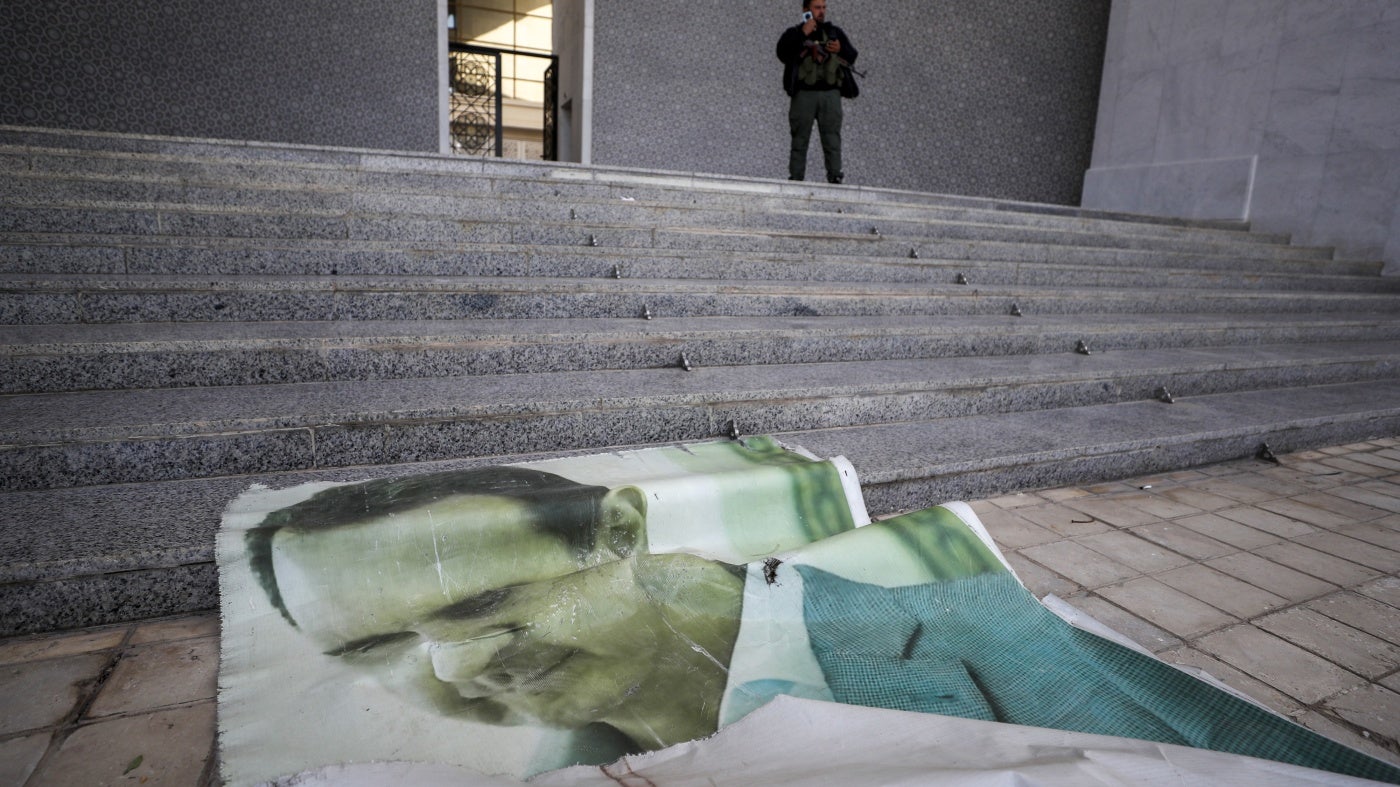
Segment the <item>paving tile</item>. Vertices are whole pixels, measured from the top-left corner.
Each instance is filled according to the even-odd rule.
[[[1400,755],[1385,748],[1375,741],[1358,734],[1348,727],[1315,711],[1309,711],[1298,717],[1299,723],[1313,731],[1363,752],[1371,756],[1400,766]]]
[[[1374,491],[1389,497],[1394,500],[1400,501],[1400,481],[1388,479],[1374,479],[1362,482],[1355,485],[1361,488]]]
[[[1135,535],[1146,539],[1166,548],[1197,560],[1201,560],[1228,554],[1238,551],[1235,547],[1217,541],[1176,523],[1163,522],[1135,528],[1130,532]]]
[[[1317,531],[1312,526],[1284,516],[1252,506],[1246,506],[1220,510],[1216,512],[1220,516],[1284,538],[1293,538]]]
[[[1123,481],[1117,481],[1113,482],[1107,482],[1083,487],[1084,490],[1093,495],[1107,495],[1117,493],[1132,491],[1136,488]]]
[[[1307,607],[1393,644],[1400,644],[1400,615],[1396,614],[1395,608],[1369,597],[1349,592],[1341,592],[1308,602]]]
[[[1304,607],[1298,607],[1256,619],[1253,624],[1319,655],[1344,668],[1368,678],[1375,679],[1400,667],[1400,647]]]
[[[1169,473],[1165,476],[1166,479],[1183,484],[1203,480],[1209,477],[1197,470],[1182,470]]]
[[[1383,517],[1389,512],[1382,509],[1365,505],[1338,496],[1329,492],[1314,492],[1298,496],[1290,499],[1337,514],[1353,522],[1366,522]]]
[[[1158,653],[1162,660],[1172,664],[1194,667],[1205,671],[1228,686],[1244,693],[1279,713],[1286,715],[1295,715],[1301,713],[1303,708],[1295,699],[1211,656],[1187,645]]]
[[[1283,598],[1204,565],[1193,564],[1155,575],[1154,579],[1239,618],[1246,619],[1286,606],[1289,602]]]
[[[1137,500],[1129,496],[1109,499],[1090,497],[1066,501],[1066,506],[1089,515],[1098,520],[1122,528],[1131,527],[1158,521],[1160,518],[1144,510],[1136,505]]]
[[[1301,502],[1296,498],[1283,498],[1259,503],[1259,508],[1278,514],[1287,518],[1322,528],[1333,528],[1354,522],[1351,518],[1335,512],[1321,509]]]
[[[1311,487],[1298,481],[1298,474],[1279,467],[1269,467],[1238,476],[1234,481],[1238,484],[1256,489],[1272,498],[1293,496],[1311,491]]]
[[[1361,678],[1276,636],[1244,623],[1203,637],[1196,642],[1197,647],[1294,698],[1305,704],[1311,704],[1363,683]]]
[[[1293,542],[1386,573],[1400,572],[1400,553],[1337,532],[1320,532],[1298,538]]]
[[[1175,520],[1174,523],[1225,544],[1246,550],[1272,543],[1278,542],[1282,537],[1241,524],[1214,514],[1204,514]]]
[[[1241,484],[1232,479],[1216,479],[1204,482],[1197,486],[1201,489],[1233,500],[1237,502],[1251,505],[1281,496],[1269,493],[1248,485]],[[1303,489],[1292,494],[1297,494],[1309,490]]]
[[[49,758],[31,781],[29,787],[90,784],[174,785],[185,786],[197,784],[212,748],[215,726],[215,711],[213,701],[181,708],[113,719],[84,726],[75,730]],[[141,764],[131,769],[138,756]]]
[[[1042,501],[1034,495],[1022,493],[1003,496],[989,499],[987,502],[999,508],[1006,509],[1010,509],[1039,504]]]
[[[1055,489],[1041,490],[1036,493],[1038,497],[1051,502],[1060,502],[1089,495],[1090,493],[1084,490],[1073,487],[1067,487]]]
[[[1290,464],[1261,471],[1258,475],[1271,480],[1271,484],[1263,490],[1280,489],[1276,484],[1287,484],[1299,490],[1294,494],[1303,494],[1309,491],[1324,491],[1345,481],[1330,468],[1320,465],[1320,471],[1311,467],[1312,463],[1305,466],[1296,466]]]
[[[1347,472],[1374,478],[1391,474],[1393,471],[1370,464],[1357,461],[1348,457],[1330,457],[1319,462],[1320,464]]]
[[[1390,576],[1379,578],[1356,587],[1353,591],[1369,597],[1393,607],[1400,609],[1400,578]]]
[[[1324,458],[1330,455],[1318,450],[1307,450],[1290,453],[1288,456],[1289,462],[1302,460],[1304,461]]]
[[[1388,526],[1382,521],[1359,524],[1341,528],[1339,532],[1349,537],[1367,542],[1387,549],[1400,551],[1400,530],[1393,526]],[[1397,526],[1400,526],[1400,520],[1397,520]]]
[[[1181,646],[1181,639],[1104,599],[1092,594],[1087,594],[1065,599],[1070,604],[1109,628],[1125,636],[1153,653]]]
[[[1197,471],[1210,478],[1218,478],[1236,475],[1242,472],[1242,468],[1254,466],[1253,459],[1242,462],[1237,461],[1221,463],[1197,468]]]
[[[1346,458],[1352,461],[1367,465],[1371,465],[1386,471],[1388,475],[1400,472],[1400,459],[1392,458],[1377,452],[1371,453],[1360,453],[1351,455]]]
[[[1394,691],[1400,691],[1400,671],[1380,681],[1381,684]]]
[[[1236,621],[1225,613],[1154,579],[1143,577],[1117,585],[1101,588],[1097,593],[1130,612],[1182,638],[1190,639]]]
[[[1113,502],[1126,506],[1131,510],[1140,512],[1162,520],[1202,513],[1201,509],[1154,494],[1145,492],[1140,494],[1125,495],[1114,498]],[[1135,521],[1122,524],[1112,522],[1122,527],[1130,527],[1134,525],[1144,523]]]
[[[1273,561],[1288,566],[1297,570],[1342,586],[1355,585],[1378,576],[1376,571],[1296,543],[1283,542],[1258,548],[1252,552]]]
[[[1328,446],[1316,450],[1327,456],[1340,456],[1355,452],[1355,449],[1348,446]]]
[[[121,645],[126,635],[128,626],[81,631],[68,634],[53,634],[34,637],[14,638],[0,642],[0,664],[8,664],[74,655],[116,648]]]
[[[1328,594],[1337,590],[1336,586],[1305,574],[1293,570],[1250,553],[1239,553],[1206,561],[1206,565],[1216,569],[1296,603]]]
[[[219,618],[214,613],[147,622],[137,626],[132,635],[131,644],[138,644],[213,636],[219,635]]]
[[[1022,555],[1087,588],[1097,587],[1138,575],[1138,571],[1118,563],[1073,541],[1063,540],[1020,550]]]
[[[1366,505],[1381,509],[1393,513],[1400,513],[1400,499],[1388,494],[1384,494],[1371,488],[1359,486],[1351,486],[1339,487],[1331,492],[1334,495]]]
[[[1013,513],[1000,509],[993,509],[985,513],[979,512],[979,517],[996,543],[1003,548],[1013,550],[1061,539],[1062,536],[1027,520]]]
[[[1094,551],[1128,567],[1144,573],[1153,573],[1184,565],[1192,562],[1189,558],[1123,531],[1110,531],[1110,532],[1081,537],[1075,541]]]
[[[124,654],[101,689],[89,712],[89,717],[145,711],[161,707],[213,698],[216,693],[216,680],[218,661],[218,639],[213,637],[155,644],[133,649]]]
[[[1036,597],[1041,598],[1048,594],[1064,597],[1079,591],[1079,586],[1016,552],[1007,552],[1006,557],[1020,580]]]
[[[1349,722],[1391,739],[1400,739],[1400,694],[1383,687],[1372,684],[1359,689],[1351,690],[1327,700],[1324,706]]]
[[[1364,480],[1368,477],[1351,473],[1316,462],[1301,462],[1292,466],[1295,471],[1308,474],[1314,481],[1313,485],[1323,489],[1343,485],[1353,484]]]
[[[0,742],[0,785],[24,785],[44,754],[49,744],[51,733],[45,732]]]
[[[1165,490],[1161,492],[1163,496],[1180,503],[1194,507],[1203,511],[1213,511],[1221,508],[1237,506],[1238,501],[1191,486]]]
[[[0,736],[55,725],[64,719],[75,707],[86,687],[99,676],[109,660],[109,655],[99,653],[15,664],[0,668]]]
[[[1043,504],[1038,506],[1024,508],[1017,511],[1018,515],[1033,523],[1049,529],[1063,536],[1077,536],[1109,531],[1110,527],[1094,518],[1076,510],[1057,504]]]

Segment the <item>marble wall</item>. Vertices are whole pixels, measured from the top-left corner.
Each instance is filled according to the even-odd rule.
[[[844,165],[848,183],[1077,205],[1084,169],[1088,166],[1108,19],[1108,0],[829,0],[829,19],[844,29],[859,50],[862,96],[845,104]],[[782,67],[774,52],[781,30],[798,22],[801,0],[696,2],[692,0],[587,0],[593,6],[592,160],[597,163],[780,178],[787,177],[787,97],[781,86]],[[825,179],[815,132],[809,150],[808,179]]]
[[[0,5],[0,124],[233,139],[431,151],[439,150],[439,9],[437,0],[329,0],[206,2],[199,0],[17,0]]]
[[[1388,273],[1400,273],[1400,11],[1400,2],[1389,0],[1116,0],[1113,5],[1091,169],[1085,174],[1084,206],[1183,216],[1247,219],[1260,230],[1292,233],[1296,243],[1335,246],[1342,257],[1386,259]]]

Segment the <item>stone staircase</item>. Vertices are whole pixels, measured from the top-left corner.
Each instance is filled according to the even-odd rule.
[[[764,433],[855,463],[873,514],[1026,488],[1118,478],[1252,455],[1264,442],[1281,451],[1400,433],[1400,279],[1379,277],[1380,262],[1347,261],[1227,222],[1185,222],[965,197],[635,170],[0,127],[0,634],[57,629],[214,607],[213,537],[224,505],[252,482],[277,486],[488,463],[606,448]]]

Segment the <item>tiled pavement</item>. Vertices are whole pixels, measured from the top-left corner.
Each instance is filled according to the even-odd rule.
[[[1080,488],[1059,488],[972,503],[1026,584],[1039,596],[1052,592],[1171,662],[1200,668],[1303,724],[1380,757],[1400,764],[1400,440],[1389,439],[1285,455],[1279,464],[1244,459],[1189,471]],[[0,785],[144,784],[199,785],[215,783],[213,750],[217,620],[213,613],[0,642]]]

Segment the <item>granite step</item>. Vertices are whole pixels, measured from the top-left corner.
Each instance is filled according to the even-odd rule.
[[[197,240],[187,244],[136,245],[105,245],[91,235],[73,239],[86,245],[0,244],[0,273],[54,274],[346,275],[523,276],[597,278],[664,278],[682,270],[688,279],[850,281],[953,283],[959,275],[978,283],[1034,286],[1219,288],[1276,290],[1400,292],[1400,278],[1350,273],[1278,272],[1166,266],[1128,267],[1125,260],[1114,264],[1043,262],[1032,263],[991,259],[942,259],[925,256],[892,258],[726,252],[695,253],[678,250],[537,247],[509,245],[406,249],[378,244],[314,243],[267,245],[210,244]]]
[[[893,201],[1106,221],[1124,221],[1168,227],[1247,230],[1246,222],[1159,217],[959,195],[934,194],[856,186],[834,186],[757,178],[496,159],[264,143],[115,134],[0,125],[0,143],[10,155],[0,156],[0,171],[28,171],[32,165],[25,155],[67,157],[70,165],[60,171],[89,173],[100,170],[102,163],[141,159],[151,171],[165,162],[219,166],[230,163],[244,167],[240,170],[215,172],[221,182],[234,175],[296,173],[306,182],[305,168],[319,168],[321,178],[352,178],[361,170],[444,176],[460,181],[476,175],[525,183],[546,179],[556,186],[593,184],[699,193],[731,193],[747,197],[757,193],[862,203]]]
[[[1394,314],[1345,314],[1165,315],[1141,314],[989,316],[867,317],[736,317],[628,319],[206,323],[128,323],[85,325],[0,326],[0,393],[20,393],[402,379],[547,372],[674,368],[682,355],[699,367],[1066,353],[1082,340],[1095,352],[1221,347],[1250,348],[1258,345],[1400,340],[1400,321]]]
[[[720,284],[682,279],[566,279],[511,277],[338,277],[56,276],[11,274],[0,277],[0,325],[37,325],[61,323],[301,321],[418,319],[430,320],[609,317],[695,317],[710,316],[1011,315],[1014,306],[1024,314],[1180,313],[1349,312],[1384,313],[1400,311],[1400,299],[1388,293],[1340,292],[1264,292],[1245,290],[1056,289],[1030,286],[784,281],[733,281]]]
[[[921,244],[975,241],[1185,253],[1267,261],[1330,260],[1333,253],[1329,248],[1237,243],[960,222],[904,221],[838,216],[793,215],[781,222],[771,214],[759,217],[772,226],[746,227],[734,217],[664,207],[648,213],[632,207],[610,209],[595,220],[557,200],[532,200],[497,205],[496,209],[447,216],[359,211],[300,211],[248,208],[203,210],[178,204],[51,207],[12,206],[0,218],[0,233],[81,233],[148,236],[250,238],[260,239],[299,238],[417,242],[549,244],[579,245],[590,240],[604,246],[793,251],[815,251],[818,244],[827,253],[900,255]]]
[[[741,248],[732,241],[724,245],[698,235],[696,247],[685,247],[686,234],[661,232],[654,238],[627,237],[630,246],[615,243],[621,236],[602,231],[586,233],[572,229],[551,243],[408,241],[355,239],[186,237],[63,232],[47,233],[0,233],[0,272],[28,273],[384,274],[388,273],[466,275],[611,275],[616,265],[634,274],[696,269],[696,278],[727,278],[734,268],[771,271],[767,278],[807,277],[826,278],[862,274],[849,266],[876,266],[881,278],[909,279],[923,264],[977,263],[1001,277],[1023,270],[1016,265],[1067,266],[1065,282],[1093,283],[1097,276],[1123,270],[1140,275],[1144,271],[1238,277],[1251,286],[1255,277],[1354,277],[1383,284],[1379,262],[1362,260],[1266,259],[1163,251],[1039,245],[994,241],[933,241],[844,236],[845,249],[809,237],[787,236],[787,247]],[[830,273],[835,265],[852,273]],[[504,226],[497,234],[509,235],[512,229]]]
[[[333,169],[327,184],[291,175],[280,165],[273,170],[287,183],[247,183],[239,168],[200,172],[198,162],[158,162],[166,166],[153,172],[147,162],[118,160],[122,168],[105,173],[84,169],[50,174],[39,168],[11,174],[0,182],[0,200],[17,207],[54,207],[120,209],[283,212],[312,215],[383,214],[460,219],[517,220],[522,217],[607,223],[638,221],[664,226],[707,226],[802,230],[866,231],[873,223],[897,234],[928,235],[949,223],[1004,227],[1019,234],[1065,232],[1188,240],[1217,245],[1285,245],[1289,239],[1283,235],[1067,217],[1044,213],[878,201],[858,203],[758,194],[739,200],[730,194],[681,189],[639,189],[624,196],[571,184],[566,189],[549,180],[465,181],[459,176],[426,178],[416,173],[395,180],[360,178],[358,183]]]
[[[779,438],[823,455],[846,455],[858,471],[871,514],[880,515],[955,499],[973,499],[1016,490],[1071,483],[1083,484],[1250,456],[1266,441],[1278,452],[1359,441],[1400,432],[1400,386],[1381,381],[1281,390],[1262,390],[1181,398],[1170,407],[1154,401],[1105,404],[992,416],[980,416],[786,433]],[[213,558],[214,537],[225,504],[253,483],[282,488],[309,481],[345,481],[535,459],[551,455],[509,454],[433,462],[0,494],[0,520],[25,524],[0,531],[0,634],[8,635],[109,623],[217,607],[217,584]]]
[[[614,444],[694,440],[722,435],[731,420],[747,432],[780,432],[1018,412],[1154,398],[1163,387],[1176,396],[1400,378],[1400,345],[1392,341],[1105,353],[900,360],[573,372],[252,386],[16,395],[0,419],[0,491],[8,491],[452,458],[466,451],[485,454],[601,448]]]

